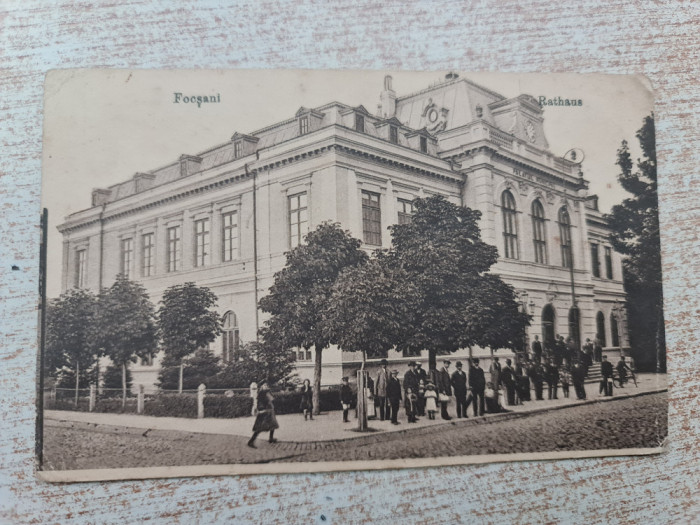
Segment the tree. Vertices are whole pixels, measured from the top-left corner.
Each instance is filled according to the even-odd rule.
[[[330,341],[346,351],[361,351],[363,355],[363,367],[366,357],[386,357],[388,350],[394,347],[401,338],[404,325],[411,325],[415,313],[411,306],[416,304],[418,291],[402,268],[388,266],[386,257],[379,253],[375,257],[362,266],[357,266],[346,269],[340,274],[333,287],[333,292],[326,314],[328,322],[325,327]]]
[[[295,362],[293,352],[288,348],[278,347],[265,343],[263,338],[262,342],[251,342],[243,345],[242,354],[242,359],[231,361],[226,365],[217,378],[217,388],[248,388],[252,382],[259,383],[263,381],[270,385],[277,385],[286,386],[293,374]]]
[[[128,363],[148,356],[157,350],[158,335],[154,309],[143,286],[118,275],[113,285],[99,294],[95,325],[95,340],[102,353],[110,358],[113,364],[122,368],[122,407],[126,404],[127,381],[126,372]]]
[[[165,291],[158,312],[158,318],[165,358],[170,364],[175,363],[180,367],[178,388],[181,393],[183,387],[184,359],[214,340],[221,332],[222,321],[220,315],[212,309],[216,307],[217,297],[207,287],[199,287],[192,282],[187,282],[181,285],[172,286]]]
[[[614,207],[606,217],[612,230],[610,241],[617,251],[627,256],[623,261],[625,286],[628,296],[628,303],[630,340],[637,362],[643,366],[656,362],[657,371],[665,370],[665,340],[659,228],[654,114],[644,118],[642,127],[636,133],[644,159],[637,159],[635,171],[627,141],[623,141],[617,153],[617,164],[621,170],[618,179],[624,189],[633,195]]]
[[[368,257],[360,248],[360,241],[353,238],[336,223],[323,223],[305,236],[305,242],[287,253],[286,266],[274,275],[274,281],[269,294],[260,300],[259,305],[262,311],[271,314],[262,332],[263,342],[284,351],[296,347],[315,350],[313,397],[315,412],[320,408],[319,398],[321,379],[322,351],[330,345],[330,335],[326,329],[326,319],[324,314],[331,298],[334,283],[342,270],[365,263]]]
[[[75,391],[75,402],[77,406],[80,383],[89,380],[87,370],[96,364],[96,350],[93,343],[92,334],[95,319],[97,302],[95,296],[86,290],[73,289],[67,292],[54,301],[48,309],[46,339],[46,347],[47,363],[55,371],[68,367],[60,374],[61,384],[69,377],[73,380]]]
[[[218,378],[222,370],[221,361],[210,349],[200,348],[181,366],[182,361],[169,356],[165,357],[159,376],[158,383],[159,388],[168,390],[178,388],[181,393],[183,389],[190,390],[197,389],[200,384],[204,384],[209,388],[218,388]]]
[[[414,213],[410,223],[390,226],[394,245],[387,255],[390,263],[406,272],[409,279],[418,290],[417,299],[412,298],[410,322],[404,324],[401,338],[396,348],[412,354],[426,348],[429,353],[429,369],[436,369],[436,356],[474,345],[517,349],[523,343],[525,327],[529,324],[529,316],[519,310],[513,288],[502,281],[499,276],[487,273],[497,260],[497,249],[482,241],[478,221],[481,212],[449,203],[442,195],[414,201]]]
[[[106,391],[122,389],[122,370],[120,366],[110,365],[105,368],[103,376],[103,387]],[[132,384],[132,376],[131,372],[127,367],[126,372],[126,388],[131,390]],[[111,397],[108,392],[107,395]]]

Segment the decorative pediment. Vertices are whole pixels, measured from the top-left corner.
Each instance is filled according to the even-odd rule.
[[[378,128],[388,125],[393,125],[399,127],[399,128],[404,126],[403,125],[396,117],[392,117],[387,119],[379,121],[375,123],[375,127]]]

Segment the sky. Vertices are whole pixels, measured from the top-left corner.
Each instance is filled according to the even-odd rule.
[[[248,133],[294,116],[299,107],[316,107],[335,100],[353,106],[362,104],[370,113],[376,113],[385,74],[390,74],[398,97],[420,90],[444,79],[445,71],[422,72],[275,70],[113,70],[55,70],[48,73],[45,85],[42,203],[49,211],[47,295],[55,298],[60,292],[62,238],[56,229],[67,215],[90,207],[92,189],[106,187],[129,179],[137,172],[147,172],[173,162],[182,154],[194,154],[229,141],[234,132]],[[616,152],[624,138],[629,142],[633,159],[641,155],[635,135],[645,116],[653,112],[653,95],[647,79],[640,76],[552,74],[457,73],[507,97],[529,94],[535,97],[582,99],[581,107],[547,106],[544,112],[544,130],[552,153],[561,156],[574,147],[584,150],[583,175],[590,183],[590,192],[598,194],[601,211],[605,212],[628,196],[617,182]],[[175,94],[208,96],[219,95],[220,104],[174,104]]]

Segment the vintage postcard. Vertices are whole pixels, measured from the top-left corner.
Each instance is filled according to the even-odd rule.
[[[467,72],[54,70],[46,75],[42,235],[42,292],[37,452],[40,478],[60,482],[198,475],[246,474],[419,467],[499,461],[661,453],[667,436],[667,403],[652,88],[643,76],[556,74],[511,75]]]

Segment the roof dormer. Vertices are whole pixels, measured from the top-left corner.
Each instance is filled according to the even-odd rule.
[[[402,139],[403,135],[402,131],[408,130],[396,117],[392,117],[375,123],[375,128],[379,137],[392,143],[406,145]]]
[[[236,132],[235,132],[231,139],[234,145],[234,158],[238,159],[254,153],[257,148],[257,144],[260,139],[257,137]]]
[[[409,147],[415,150],[431,155],[437,155],[437,139],[428,132],[426,128],[422,128],[422,129],[409,132],[405,134]]]
[[[202,160],[202,157],[195,156],[184,154],[179,157],[180,169],[180,176],[183,177],[190,175],[199,171]]]
[[[300,107],[295,116],[296,116],[298,123],[298,131],[300,136],[314,131],[320,128],[324,117],[324,114],[310,108]]]

